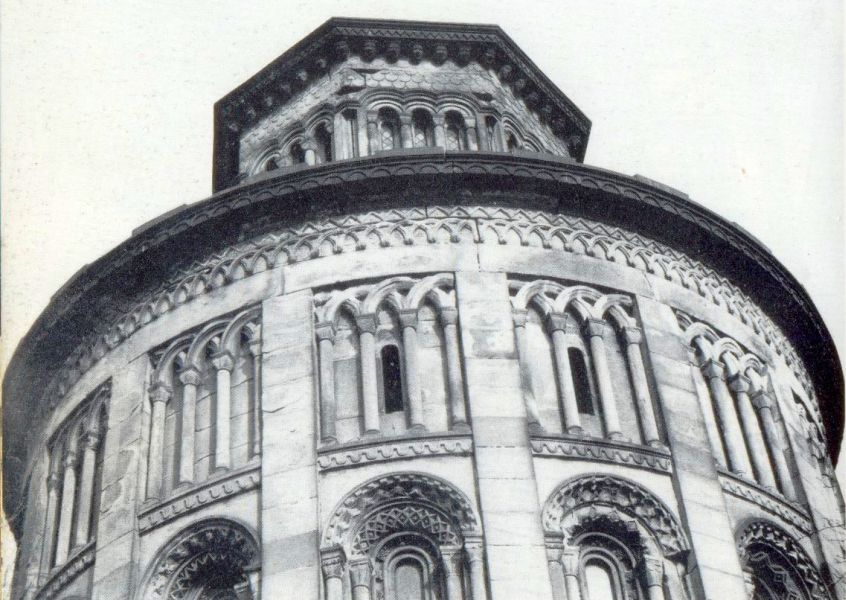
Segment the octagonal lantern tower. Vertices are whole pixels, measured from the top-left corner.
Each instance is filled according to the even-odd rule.
[[[843,507],[831,466],[842,436],[843,382],[832,340],[806,292],[763,246],[743,231],[667,186],[583,165],[591,122],[498,27],[333,18],[215,105],[214,196],[146,223],[116,249],[82,270],[59,291],[16,351],[4,382],[4,506],[19,542],[13,598],[440,600],[584,599],[679,600],[730,598],[844,599]]]

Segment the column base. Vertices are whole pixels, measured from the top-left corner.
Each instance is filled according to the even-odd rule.
[[[607,434],[605,438],[614,441],[631,441],[623,435],[622,432],[615,431]]]
[[[566,429],[566,434],[581,437],[585,437],[585,430],[580,426],[571,426]]]
[[[451,430],[455,432],[462,433],[471,433],[471,428],[469,424],[465,422],[457,422],[452,425]]]
[[[667,450],[667,446],[664,444],[659,440],[651,440],[647,442],[647,446],[654,448],[662,450]]]
[[[408,433],[413,434],[422,434],[427,432],[425,425],[419,424],[415,424],[408,429]]]
[[[539,435],[544,433],[545,431],[542,425],[538,422],[528,422],[528,430],[530,434],[537,434]]]

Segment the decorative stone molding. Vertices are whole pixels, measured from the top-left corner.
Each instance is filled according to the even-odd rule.
[[[480,534],[480,524],[469,500],[453,486],[442,479],[426,474],[405,472],[375,478],[361,485],[343,499],[335,509],[330,517],[322,538],[322,546],[326,548],[345,545],[348,535],[355,532],[362,516],[382,505],[399,505],[426,506],[443,515],[448,515],[462,534]]]
[[[438,436],[405,440],[401,440],[369,442],[365,444],[352,444],[340,447],[332,446],[320,450],[317,462],[319,469],[325,471],[362,465],[377,462],[383,462],[421,457],[446,455],[463,456],[469,456],[472,452],[472,439],[468,436]]]
[[[139,529],[142,534],[165,523],[203,507],[230,497],[259,488],[261,481],[260,467],[254,464],[250,464],[245,468],[235,472],[229,472],[222,476],[205,481],[201,485],[177,494],[161,503],[142,509],[139,515]]]
[[[726,492],[738,498],[751,502],[793,526],[805,534],[810,535],[814,530],[810,516],[804,507],[783,497],[763,488],[755,483],[742,478],[719,467],[719,478],[722,489]]]
[[[672,473],[672,462],[669,450],[660,448],[630,444],[623,442],[604,439],[562,436],[563,437],[545,437],[533,436],[531,440],[532,451],[534,456],[595,460],[649,469],[665,473]]]
[[[370,514],[358,528],[351,545],[353,553],[360,556],[366,556],[373,545],[389,535],[396,532],[418,531],[426,534],[429,538],[434,540],[441,546],[460,547],[462,542],[461,536],[450,516],[442,514],[437,510],[424,505],[412,504],[401,504],[386,507]]]
[[[35,596],[36,600],[50,600],[56,597],[75,579],[94,564],[95,560],[95,544],[93,541],[78,550],[62,565],[56,568],[49,576],[47,580],[41,588],[37,591]]]
[[[770,552],[777,551],[801,574],[802,582],[809,590],[814,600],[827,600],[831,598],[816,566],[805,551],[793,538],[780,528],[765,521],[754,521],[746,525],[737,537],[737,546],[741,556],[747,560],[749,556],[750,546],[757,544],[768,546]]]
[[[656,497],[650,492],[636,483],[612,475],[586,475],[564,483],[553,492],[544,505],[542,513],[542,522],[547,535],[560,535],[566,526],[568,515],[584,507],[592,514],[600,515],[603,507],[612,514],[607,517],[617,521],[631,520],[639,523],[647,529],[660,546],[665,556],[675,556],[689,548],[689,544],[677,520],[670,510]]]

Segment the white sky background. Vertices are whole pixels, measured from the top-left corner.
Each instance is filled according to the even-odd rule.
[[[498,23],[594,123],[585,162],[629,174],[641,174],[687,192],[695,200],[747,229],[770,249],[810,292],[844,357],[846,353],[844,322],[843,143],[843,16],[840,2],[730,1],[715,2],[467,1],[378,2],[373,0],[288,2],[253,0],[249,3],[196,1],[80,2],[2,0],[2,130],[2,367],[6,365],[16,344],[60,286],[82,266],[93,261],[130,236],[132,229],[170,209],[211,194],[212,104],[333,15]],[[837,470],[846,481],[846,459]]]

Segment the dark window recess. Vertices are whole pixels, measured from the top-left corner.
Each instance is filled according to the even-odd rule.
[[[291,146],[290,150],[291,162],[294,164],[301,164],[305,162],[305,152],[301,146],[297,142]]]
[[[389,413],[400,412],[404,410],[400,359],[398,347],[394,345],[386,345],[381,350],[381,365],[384,399],[385,413]]]
[[[580,413],[591,415],[595,414],[591,393],[588,371],[584,355],[578,348],[570,347],[568,350],[568,356],[572,375],[576,398],[577,406]]]

